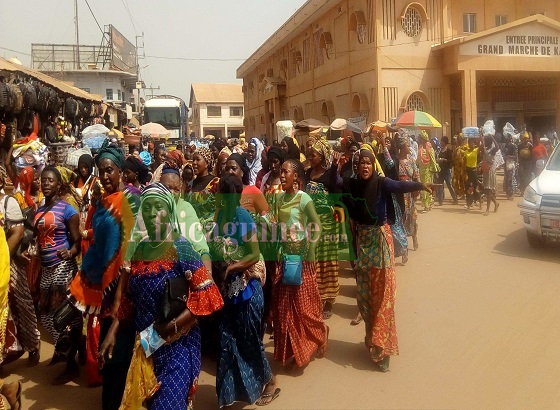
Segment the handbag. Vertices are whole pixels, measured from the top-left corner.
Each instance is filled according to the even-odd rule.
[[[189,293],[189,282],[185,276],[179,276],[181,277],[169,278],[165,281],[163,297],[160,310],[157,321],[161,323],[167,323],[179,316],[186,308],[186,304]]]
[[[283,268],[282,283],[286,285],[298,286],[302,285],[302,257],[299,255],[283,255]]]
[[[53,326],[57,332],[61,333],[76,319],[82,315],[81,311],[78,310],[69,300],[65,300],[54,312],[53,319]]]

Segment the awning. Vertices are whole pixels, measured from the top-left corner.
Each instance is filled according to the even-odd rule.
[[[18,64],[13,63],[5,59],[0,57],[0,72],[14,73],[18,73],[32,77],[58,90],[59,92],[70,95],[76,98],[96,102],[101,102],[102,100],[101,96],[94,95],[49,76],[39,71],[28,68]]]

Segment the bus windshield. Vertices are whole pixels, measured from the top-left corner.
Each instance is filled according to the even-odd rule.
[[[180,127],[180,112],[178,107],[146,107],[144,115],[145,115],[145,123],[151,122],[160,124],[165,127],[172,127],[176,128]]]

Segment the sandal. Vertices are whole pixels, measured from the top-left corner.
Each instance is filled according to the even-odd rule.
[[[22,401],[21,396],[22,390],[22,386],[21,382],[18,382],[18,388],[16,396],[16,402],[14,407],[13,405],[13,409],[16,410],[20,410],[22,407]]]
[[[37,366],[40,360],[40,350],[38,349],[36,350],[30,351],[29,353],[27,365],[28,367],[32,367]]]
[[[329,310],[326,310],[322,312],[322,316],[323,320],[326,320],[332,317],[333,313],[333,312]]]
[[[260,397],[255,403],[258,406],[265,406],[269,404],[276,399],[279,395],[281,391],[281,389],[280,388],[276,388],[273,393],[263,393]]]
[[[359,312],[358,314],[355,318],[351,320],[350,324],[353,326],[355,326],[359,324],[364,320]]]

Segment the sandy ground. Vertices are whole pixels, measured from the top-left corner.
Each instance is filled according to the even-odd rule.
[[[559,315],[560,309],[560,247],[532,250],[527,244],[517,206],[518,199],[509,202],[502,197],[499,213],[484,216],[478,210],[466,213],[461,206],[445,205],[419,217],[419,250],[410,252],[409,264],[397,267],[397,294],[396,316],[401,355],[392,359],[390,372],[385,374],[374,371],[363,343],[364,330],[362,325],[353,327],[349,324],[356,312],[355,283],[348,265],[341,266],[341,293],[328,324],[330,328],[330,344],[326,358],[312,361],[304,370],[292,376],[274,365],[282,392],[278,399],[269,405],[269,409],[474,408],[558,408],[560,403],[560,350],[557,345],[560,335]],[[27,368],[23,359],[4,367],[6,381],[21,380],[24,384],[23,409],[100,409],[100,388],[87,388],[84,376],[78,383],[52,388],[49,383],[62,369],[62,365],[46,367],[52,353],[52,345],[43,343],[41,364],[33,369]],[[215,393],[215,363],[205,359],[195,406],[198,410],[218,408]],[[265,336],[267,352],[272,352],[272,341]],[[239,404],[232,408],[256,408]]]

